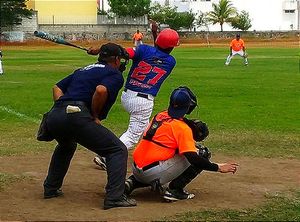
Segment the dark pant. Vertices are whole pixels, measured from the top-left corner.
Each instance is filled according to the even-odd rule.
[[[75,102],[64,102],[62,103],[57,103],[50,112],[47,121],[47,125],[51,134],[52,134],[58,143],[53,154],[48,171],[48,174],[44,182],[44,188],[46,192],[59,189],[62,186],[63,180],[68,170],[72,158],[75,152],[77,145],[77,143],[96,153],[97,154],[106,158],[107,172],[106,199],[117,199],[124,193],[126,172],[127,172],[127,164],[128,152],[126,146],[120,141],[118,137],[109,130],[103,126],[95,123],[88,109],[82,104],[79,105]],[[78,106],[81,110],[81,112],[71,113],[67,114],[66,111],[67,104]]]
[[[181,190],[195,178],[198,177],[196,176],[202,172],[202,169],[198,169],[198,168],[192,165],[191,165],[180,175],[176,178],[172,180],[169,184],[169,188],[172,189],[176,189]]]

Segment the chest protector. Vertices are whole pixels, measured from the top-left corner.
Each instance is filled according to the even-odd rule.
[[[143,139],[150,141],[158,145],[166,148],[171,148],[157,141],[153,140],[153,138],[155,134],[158,129],[162,124],[163,122],[172,119],[170,118],[166,118],[159,120],[157,120],[157,116],[156,114],[152,121],[151,125],[148,129],[146,133],[143,137]]]

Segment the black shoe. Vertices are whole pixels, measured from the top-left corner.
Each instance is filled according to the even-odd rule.
[[[135,200],[127,197],[124,193],[119,199],[113,200],[109,200],[105,199],[104,202],[104,210],[111,209],[109,208],[122,207],[132,207],[137,205]]]
[[[134,178],[129,177],[125,182],[125,189],[124,193],[128,196],[130,195],[135,188],[134,187]]]
[[[94,161],[95,164],[99,166],[102,170],[106,171],[107,170],[106,166],[106,162],[105,158],[98,155],[96,156],[95,156],[93,161]]]
[[[178,190],[172,189],[167,188],[163,197],[165,200],[170,201],[175,201],[180,200],[191,199],[195,197],[195,195],[193,194],[188,193],[188,192],[183,190],[182,188],[182,190]]]
[[[124,193],[128,196],[132,193],[133,190],[139,188],[151,186],[149,184],[145,184],[141,182],[137,181],[133,175],[131,175],[125,182],[125,189]]]
[[[44,199],[48,199],[61,196],[64,194],[61,189],[57,189],[59,190],[50,191],[46,192],[45,190],[44,194]]]

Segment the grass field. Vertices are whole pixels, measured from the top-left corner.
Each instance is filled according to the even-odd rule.
[[[207,123],[210,129],[209,139],[204,143],[214,151],[231,156],[247,156],[273,158],[291,158],[300,160],[300,91],[299,50],[295,48],[252,48],[248,49],[249,57],[249,66],[245,67],[240,57],[234,57],[229,67],[223,66],[229,50],[222,48],[204,48],[178,47],[172,54],[177,58],[177,65],[172,74],[163,85],[160,92],[155,101],[154,113],[166,108],[171,91],[181,85],[189,86],[198,97],[199,108],[190,115],[194,118],[200,118]],[[11,46],[3,49],[4,55],[3,62],[5,75],[0,76],[0,129],[1,133],[0,148],[0,156],[5,156],[44,152],[53,149],[52,144],[41,143],[35,142],[35,133],[43,113],[47,111],[52,105],[52,98],[51,89],[54,84],[77,68],[95,61],[96,57],[90,56],[79,50],[65,47],[45,48],[23,47],[15,48]],[[223,217],[229,220],[265,220],[262,214],[270,214],[276,217],[276,213],[280,214],[280,220],[292,218],[300,219],[300,210],[299,193],[295,193],[294,197],[290,200],[285,202],[271,199],[269,204],[251,214],[228,211],[214,213],[212,217],[206,217],[207,211],[189,215],[183,215],[181,220],[196,220],[200,218],[207,220],[219,220]],[[118,99],[104,124],[119,135],[127,128],[128,115],[124,111]],[[8,185],[11,177],[0,173],[0,187]],[[279,209],[290,208],[289,215],[281,215]]]

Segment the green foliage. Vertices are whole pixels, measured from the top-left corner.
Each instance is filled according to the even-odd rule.
[[[233,18],[234,18],[236,13],[236,9],[233,5],[230,0],[220,0],[218,4],[213,3],[213,10],[208,13],[208,20],[214,24],[219,23],[221,28],[221,31],[223,31],[223,24],[226,23],[231,22]]]
[[[238,210],[222,210],[224,211],[216,210],[209,210],[198,212],[189,212],[184,214],[176,215],[173,220],[180,221],[300,221],[300,193],[298,190],[293,198],[280,195],[270,196],[268,202],[263,206],[256,208],[252,209]]]
[[[175,30],[180,30],[178,29],[183,28],[190,29],[193,25],[193,23],[195,19],[195,14],[191,12],[193,11],[185,12],[177,12],[177,7],[172,7],[168,5],[166,6],[161,6],[160,4],[156,3],[151,7],[150,12],[150,17],[156,21],[162,24],[167,24],[171,28]]]
[[[137,17],[145,15],[149,13],[150,9],[150,4],[151,0],[108,0],[108,3],[111,9],[109,10],[119,16],[122,16],[127,17],[125,16]]]
[[[100,15],[107,15],[108,13],[108,12],[99,8],[97,10],[97,14]]]
[[[21,24],[22,20],[22,17],[25,17],[30,18],[32,15],[32,11],[31,11],[26,8],[26,3],[25,5],[26,0],[1,0],[0,3],[0,27],[12,27],[12,26]]]
[[[196,23],[197,27],[206,27],[204,28],[208,29],[208,26],[210,22],[209,21],[207,13],[200,12],[200,13],[197,19],[196,20],[195,25]]]
[[[243,10],[241,13],[237,13],[237,16],[231,21],[231,25],[234,29],[238,29],[244,31],[246,31],[251,28],[251,20],[249,16],[249,13]]]

